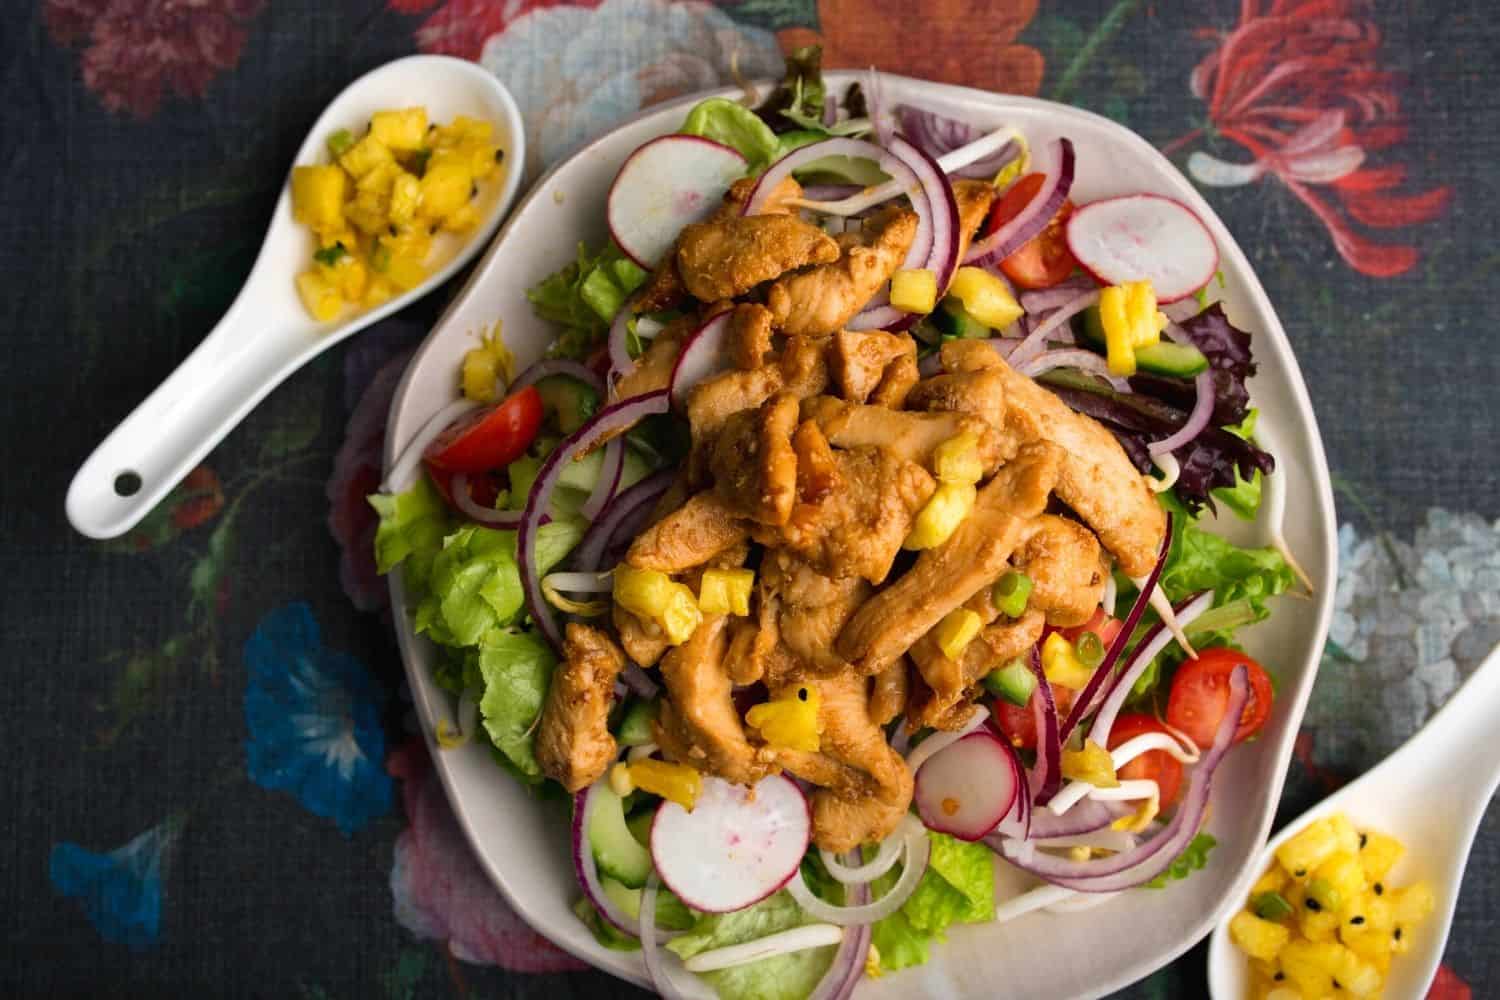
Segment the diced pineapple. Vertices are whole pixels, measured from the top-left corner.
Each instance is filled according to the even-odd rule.
[[[393,162],[394,158],[389,148],[373,134],[368,134],[339,157],[339,164],[357,180],[383,164]]]
[[[1347,948],[1341,948],[1338,965],[1334,974],[1340,989],[1355,997],[1369,997],[1379,992],[1383,985],[1383,976],[1377,968]]]
[[[1273,961],[1290,939],[1290,930],[1278,923],[1261,919],[1248,911],[1240,911],[1230,922],[1229,929],[1232,940],[1254,959]]]
[[[1327,818],[1312,823],[1306,829],[1290,838],[1277,849],[1276,856],[1285,871],[1295,879],[1306,879],[1315,868],[1338,850],[1338,834]]]
[[[820,693],[816,687],[804,686],[785,698],[769,701],[754,706],[745,714],[746,722],[757,731],[771,748],[818,752],[823,725],[820,713]]]
[[[370,120],[370,134],[378,139],[391,150],[409,151],[420,148],[425,140],[428,126],[426,108],[419,106],[400,110],[380,111],[373,114]]]
[[[393,258],[402,258],[420,263],[425,260],[431,248],[431,237],[425,229],[419,226],[400,226],[396,233],[385,232],[380,237],[379,243],[389,250]]]
[[[745,616],[750,615],[750,600],[755,581],[754,570],[736,568],[732,569],[711,569],[704,571],[700,583],[699,606],[706,613]]]
[[[903,548],[914,550],[934,548],[945,542],[958,528],[971,512],[978,496],[975,486],[967,484],[939,483],[936,489],[914,519],[911,531],[903,542]]]
[[[1305,908],[1298,915],[1298,926],[1301,934],[1307,940],[1315,942],[1326,942],[1335,940],[1341,921],[1337,914],[1325,910],[1311,911]]]
[[[1339,939],[1345,946],[1365,960],[1378,963],[1383,957],[1388,960],[1391,950],[1391,935],[1389,929],[1380,929],[1368,926],[1354,927],[1346,924],[1340,928]]]
[[[1423,880],[1403,889],[1390,890],[1395,922],[1399,924],[1415,925],[1426,919],[1435,909],[1435,896],[1430,884]]]
[[[1287,881],[1285,874],[1278,868],[1273,865],[1260,878],[1252,887],[1250,894],[1252,898],[1266,892],[1281,892]]]
[[[363,262],[350,255],[345,255],[333,269],[333,275],[342,296],[347,302],[359,302],[364,296],[368,283],[368,271]]]
[[[421,195],[420,181],[414,175],[398,169],[399,176],[394,179],[390,193],[389,218],[392,223],[399,225],[410,223],[416,214]]]
[[[303,303],[309,314],[318,322],[327,322],[337,317],[344,305],[344,301],[337,286],[329,281],[319,268],[297,274],[296,286]]]
[[[441,225],[444,231],[461,234],[473,229],[480,219],[479,209],[475,201],[471,200],[454,212],[445,217]]]
[[[403,291],[409,290],[420,284],[426,277],[426,270],[420,262],[404,257],[393,256],[384,273],[389,282],[397,288]]]
[[[394,160],[379,164],[361,177],[355,183],[356,189],[361,192],[373,192],[383,195],[388,195],[396,178],[405,172]]]
[[[1265,994],[1265,1000],[1306,1000],[1299,991],[1283,985],[1279,985]]]
[[[653,621],[665,632],[669,641],[675,645],[685,642],[702,621],[702,613],[691,590],[684,584],[673,581],[665,574],[658,571],[636,569],[623,565],[615,570],[613,586],[613,598],[622,608],[643,619]]]
[[[470,197],[473,186],[472,176],[466,165],[448,161],[430,162],[421,180],[420,211],[423,217],[432,220],[440,220],[463,207]]]
[[[292,202],[294,219],[318,232],[333,232],[344,226],[343,209],[347,177],[337,166],[296,166],[292,176]]]
[[[1357,853],[1360,846],[1360,837],[1352,822],[1342,813],[1336,813],[1328,817],[1328,822],[1338,841],[1340,851],[1351,853]]]
[[[1404,846],[1396,838],[1377,832],[1365,832],[1358,854],[1366,880],[1372,883],[1384,879],[1404,854]]]
[[[364,306],[376,306],[388,300],[394,295],[395,291],[390,282],[382,276],[375,276],[368,284],[365,295]]]
[[[1364,872],[1356,854],[1340,850],[1317,866],[1312,873],[1312,882],[1326,882],[1334,891],[1335,904],[1330,907],[1325,900],[1325,906],[1341,914],[1347,905],[1358,897],[1365,888]]]
[[[348,203],[345,208],[345,214],[348,220],[354,224],[360,232],[370,236],[376,236],[384,233],[390,228],[385,210],[372,210],[362,205],[358,201]]]
[[[1284,972],[1290,982],[1307,998],[1332,996],[1334,979],[1344,962],[1345,949],[1336,942],[1314,942],[1295,940],[1288,943],[1281,951],[1279,957]]]

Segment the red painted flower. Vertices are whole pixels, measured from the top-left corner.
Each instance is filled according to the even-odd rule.
[[[153,115],[166,91],[179,96],[201,97],[217,74],[237,64],[246,39],[245,23],[262,9],[265,0],[46,0],[43,13],[55,42],[70,46],[87,40],[82,59],[83,81],[111,111],[125,111],[141,119]]]
[[[1189,157],[1188,169],[1201,183],[1218,186],[1247,184],[1269,175],[1278,179],[1327,226],[1338,252],[1356,270],[1375,277],[1390,277],[1409,271],[1420,257],[1416,246],[1372,241],[1354,228],[1393,229],[1435,220],[1446,208],[1451,192],[1446,186],[1418,192],[1396,192],[1408,176],[1400,163],[1368,164],[1370,154],[1397,146],[1408,132],[1400,110],[1398,75],[1379,66],[1380,30],[1359,16],[1356,0],[1242,0],[1240,22],[1232,31],[1202,30],[1217,45],[1192,72],[1191,91],[1207,103],[1209,124],[1165,146],[1168,154],[1207,131],[1239,144],[1255,158],[1248,164],[1231,164],[1200,151]]]
[[[1471,1000],[1472,994],[1471,987],[1448,966],[1440,965],[1427,994],[1427,1000]]]
[[[556,972],[586,967],[530,928],[507,904],[481,869],[451,811],[440,782],[436,779],[424,742],[415,738],[390,756],[387,770],[402,782],[402,796],[409,827],[398,836],[390,881],[397,920],[417,936],[446,942],[449,952],[460,960],[477,964],[492,964],[515,972]]]
[[[179,496],[171,511],[171,520],[176,530],[185,531],[203,524],[218,514],[224,506],[225,498],[219,478],[213,470],[206,465],[200,465],[193,469],[184,479],[178,490]]]
[[[487,39],[504,31],[511,22],[532,10],[561,5],[595,7],[600,0],[512,0],[502,3],[491,0],[388,0],[389,9],[403,13],[414,14],[437,8],[414,34],[419,46],[425,52],[446,54],[477,61]]]

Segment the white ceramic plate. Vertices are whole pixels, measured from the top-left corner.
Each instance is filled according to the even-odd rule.
[[[1274,673],[1280,690],[1275,712],[1261,739],[1237,749],[1217,775],[1210,831],[1220,841],[1205,870],[1165,891],[1134,891],[1086,912],[1068,915],[1034,914],[1009,924],[957,928],[925,967],[862,983],[858,997],[1094,997],[1116,990],[1167,963],[1210,931],[1221,911],[1244,893],[1253,875],[1247,865],[1267,836],[1296,734],[1319,662],[1332,607],[1336,552],[1334,511],[1326,462],[1306,389],[1283,329],[1250,265],[1222,223],[1188,181],[1142,138],[1102,117],[1058,104],[886,76],[891,101],[909,101],[983,126],[1018,125],[1037,149],[1058,135],[1070,137],[1077,149],[1076,202],[1141,191],[1169,195],[1191,206],[1206,222],[1220,247],[1226,309],[1238,325],[1253,332],[1259,371],[1251,386],[1263,429],[1287,483],[1287,540],[1318,588],[1313,600],[1281,599],[1272,620],[1246,633],[1245,644]],[[460,357],[497,318],[503,319],[505,340],[523,366],[539,358],[555,331],[533,316],[524,291],[572,259],[580,239],[595,247],[607,238],[603,208],[610,181],[627,155],[648,138],[675,131],[694,98],[655,108],[591,143],[540,180],[509,221],[467,285],[417,353],[393,401],[386,450],[387,464],[432,413],[455,396]],[[440,752],[433,746],[438,771],[482,865],[511,904],[536,930],[591,964],[642,985],[648,984],[640,957],[599,946],[569,909],[580,894],[569,859],[569,834],[559,809],[540,806],[477,746]],[[436,719],[453,717],[450,699],[430,681],[431,647],[412,633],[398,575],[391,582],[402,653],[430,745]],[[1242,539],[1255,537],[1237,521],[1221,529]],[[829,83],[842,89],[853,77],[833,72]]]

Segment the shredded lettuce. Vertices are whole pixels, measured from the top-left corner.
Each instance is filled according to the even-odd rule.
[[[994,918],[994,877],[992,852],[981,843],[967,843],[946,835],[929,831],[932,850],[929,865],[915,891],[899,910],[872,925],[872,938],[882,970],[892,971],[925,963],[929,957],[929,945],[933,939],[943,940],[946,929],[954,923],[983,923]],[[877,897],[890,890],[899,877],[899,866],[872,883],[873,895]]]
[[[627,297],[644,283],[648,275],[611,243],[594,255],[585,244],[579,243],[576,260],[528,290],[527,296],[536,315],[563,328],[548,355],[582,360],[597,345]]]
[[[811,993],[830,967],[836,948],[830,946],[781,955],[736,967],[700,974],[714,989],[721,1000],[801,1000]],[[685,960],[702,952],[747,942],[814,922],[786,891],[782,890],[753,906],[732,913],[699,915],[692,928],[665,946]],[[827,895],[833,888],[819,886],[817,881],[830,881],[824,877],[809,883],[819,895]],[[818,866],[810,860],[803,865],[804,877],[809,877]]]
[[[402,563],[408,563],[404,580],[410,590],[424,591],[433,558],[441,550],[443,539],[449,529],[450,520],[444,501],[423,475],[411,489],[396,495],[374,494],[367,499],[380,518],[374,541],[374,549],[378,573],[385,574]]]
[[[484,688],[479,707],[484,727],[495,747],[506,757],[519,777],[531,782],[541,781],[543,776],[534,754],[534,725],[541,712],[557,657],[538,633],[496,629],[489,632],[480,644],[477,660]]]
[[[1169,882],[1187,878],[1192,872],[1203,869],[1207,864],[1209,852],[1216,846],[1216,838],[1206,833],[1200,833],[1194,837],[1188,846],[1172,863],[1168,869],[1149,882],[1145,883],[1144,888],[1158,889],[1165,888]]]

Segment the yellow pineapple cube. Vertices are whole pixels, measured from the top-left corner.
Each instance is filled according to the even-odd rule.
[[[1393,837],[1375,832],[1366,832],[1362,838],[1362,845],[1359,850],[1359,857],[1366,880],[1372,883],[1384,879],[1404,854],[1404,848],[1400,841]]]
[[[1298,923],[1302,935],[1306,940],[1316,942],[1335,941],[1341,921],[1337,914],[1323,910],[1314,912],[1305,908],[1300,912]]]
[[[379,236],[379,245],[387,250],[392,258],[400,258],[420,263],[425,260],[431,248],[431,237],[423,226],[403,226],[394,233],[387,231]]]
[[[1290,930],[1281,924],[1259,918],[1249,911],[1241,911],[1232,918],[1229,929],[1232,940],[1252,958],[1267,961],[1275,959],[1281,950],[1290,940]]]
[[[1275,892],[1280,893],[1286,885],[1287,879],[1284,873],[1273,865],[1260,878],[1252,887],[1250,894],[1251,898],[1267,892]]]
[[[1289,942],[1282,950],[1279,957],[1285,976],[1302,994],[1304,998],[1310,998],[1331,996],[1333,992],[1333,983],[1344,962],[1344,948],[1336,942],[1312,942],[1296,940]]]
[[[319,268],[299,273],[296,278],[296,288],[308,313],[318,322],[327,322],[337,317],[342,310],[344,302],[338,287],[327,279]]]
[[[1337,851],[1339,846],[1338,835],[1330,820],[1326,818],[1314,822],[1301,832],[1290,838],[1277,849],[1276,856],[1285,871],[1295,879],[1306,879],[1312,870]]]
[[[393,296],[395,290],[389,281],[382,276],[375,276],[368,282],[363,303],[367,306],[375,306],[383,303]]]
[[[399,177],[394,179],[390,194],[389,219],[393,224],[404,225],[412,221],[416,213],[420,200],[420,181],[413,175],[404,171],[399,171]]]
[[[345,216],[360,232],[370,236],[376,236],[386,233],[389,227],[386,213],[383,208],[377,209],[372,209],[356,200],[345,207]]]
[[[479,222],[480,214],[475,201],[471,200],[459,209],[445,217],[442,224],[442,229],[447,232],[462,233],[469,231]]]
[[[362,261],[350,255],[345,255],[333,269],[334,277],[343,298],[350,302],[359,302],[364,296],[368,283],[368,270]]]
[[[1353,824],[1344,813],[1337,813],[1328,817],[1328,821],[1338,840],[1340,852],[1357,853],[1360,848],[1360,836]]]
[[[471,173],[465,165],[446,160],[441,162],[430,162],[421,180],[420,210],[423,217],[433,220],[439,220],[460,209],[469,200],[473,184]]]
[[[385,277],[397,288],[403,291],[409,290],[419,285],[426,278],[427,274],[425,267],[418,261],[405,257],[393,256],[385,272]]]
[[[373,114],[370,120],[370,133],[391,150],[408,151],[420,148],[426,137],[428,125],[426,108],[418,106],[399,110],[380,111]]]
[[[355,183],[355,187],[358,192],[372,192],[382,195],[389,195],[393,184],[397,177],[405,172],[393,159],[392,161],[381,163],[359,178]]]
[[[294,219],[316,231],[334,231],[343,228],[343,207],[347,178],[343,171],[335,166],[296,166],[292,176],[292,202]]]
[[[1356,854],[1340,850],[1317,866],[1312,873],[1312,882],[1324,881],[1332,888],[1338,905],[1330,908],[1341,914],[1347,905],[1359,897],[1365,888],[1364,871]]]
[[[1366,961],[1377,962],[1383,957],[1388,958],[1391,952],[1391,934],[1389,929],[1380,929],[1367,926],[1353,927],[1346,924],[1339,930],[1339,940],[1346,947]]]
[[[1341,948],[1335,975],[1339,989],[1352,996],[1364,998],[1378,993],[1383,988],[1383,975],[1376,967],[1348,948]]]
[[[383,164],[394,162],[394,158],[390,149],[373,134],[369,134],[343,153],[339,160],[341,166],[357,179],[361,178]]]
[[[1395,920],[1397,924],[1415,925],[1426,919],[1435,909],[1435,895],[1430,884],[1423,880],[1405,888],[1390,891]]]

